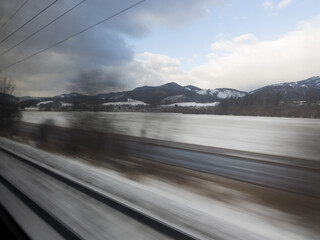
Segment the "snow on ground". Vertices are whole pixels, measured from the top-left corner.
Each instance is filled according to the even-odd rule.
[[[41,206],[52,214],[84,239],[117,239],[121,240],[126,239],[144,240],[155,239],[168,239],[168,238],[131,218],[129,218],[116,210],[100,202],[49,176],[44,173],[33,168],[7,155],[0,153],[1,160],[0,165],[1,165],[0,172],[2,176],[12,183],[19,187],[19,189],[29,196]],[[47,239],[45,236],[43,239]]]
[[[125,105],[130,106],[147,105],[148,105],[148,104],[141,101],[135,100],[131,100],[133,101],[121,102],[110,102],[104,103],[101,105],[106,106],[117,106],[121,105],[121,106]]]
[[[40,102],[36,105],[39,106],[43,104],[46,104],[53,103],[53,101],[43,101],[41,102]]]
[[[23,109],[26,111],[39,111],[39,107],[27,107]]]
[[[202,89],[197,91],[197,93],[201,95],[206,95],[208,94],[214,96],[215,94],[218,98],[222,99],[229,98],[235,98],[242,97],[246,94],[244,93],[242,93],[236,90],[230,89]]]
[[[318,239],[319,233],[310,229],[298,219],[291,215],[278,210],[252,203],[240,192],[230,191],[235,198],[235,202],[231,204],[195,194],[184,189],[179,186],[172,185],[149,177],[145,177],[139,182],[127,179],[122,175],[114,171],[91,165],[78,159],[69,158],[46,153],[40,150],[2,138],[0,138],[0,145],[12,150],[19,154],[36,160],[83,182],[103,191],[108,195],[112,196],[130,205],[181,229],[202,239],[244,239],[242,240],[260,239],[291,240]],[[229,191],[227,187],[224,191]]]
[[[222,99],[229,98],[237,98],[242,97],[246,94],[244,93],[238,92],[233,90],[227,89],[222,89],[224,90],[219,90],[217,96],[217,97]]]
[[[173,107],[177,106],[182,107],[199,107],[197,108],[204,107],[213,107],[219,104],[219,102],[208,103],[204,103],[188,102],[179,102],[181,103],[177,103],[166,105],[161,105],[161,107]]]
[[[198,90],[197,93],[201,95],[207,95],[208,94],[208,90],[210,89],[200,89],[202,90]]]
[[[100,131],[110,131],[116,133],[135,136],[141,136],[141,132],[144,131],[144,137],[149,138],[215,147],[283,156],[315,160],[319,161],[320,151],[318,144],[318,139],[320,135],[320,121],[316,119],[264,117],[226,116],[208,115],[181,114],[171,113],[113,113],[51,112],[25,112],[23,114],[23,121],[34,123],[41,123],[46,119],[53,119],[58,126],[67,127],[71,125],[84,114],[90,114],[94,120],[91,126],[101,126]],[[107,126],[106,130],[103,126]]]
[[[61,102],[62,107],[71,107],[74,105],[71,103]]]
[[[110,98],[111,99],[118,99],[124,96],[124,94],[119,93]]]
[[[35,213],[28,207],[18,199],[16,197],[13,193],[8,190],[5,186],[0,183],[0,203],[15,220],[18,224],[29,237],[33,240],[62,240],[64,239]]]

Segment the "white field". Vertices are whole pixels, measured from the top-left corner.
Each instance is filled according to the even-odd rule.
[[[275,240],[314,240],[319,239],[319,230],[316,226],[306,222],[296,216],[271,207],[261,205],[253,201],[250,196],[240,191],[231,189],[219,184],[213,183],[209,186],[217,192],[226,193],[232,198],[232,202],[223,201],[199,195],[172,183],[160,181],[149,176],[145,176],[138,181],[132,180],[117,172],[90,164],[82,160],[51,154],[35,148],[0,137],[0,145],[23,157],[36,162],[41,165],[108,196],[201,239]],[[66,224],[86,239],[164,239],[157,233],[132,220],[126,218],[112,209],[86,196],[40,172],[0,152],[0,174],[18,186],[43,207],[51,211]],[[4,199],[0,193],[0,202]],[[45,229],[40,232],[45,233]]]
[[[85,115],[89,115],[93,126],[102,130],[123,134],[172,141],[239,150],[308,159],[315,160],[320,160],[319,135],[320,137],[320,119],[254,117],[231,116],[202,115],[167,113],[131,113],[121,112],[115,113],[51,112],[23,112],[23,122],[41,123],[46,119],[53,119],[56,125],[68,127],[74,124],[77,120]]]
[[[142,105],[144,106],[148,105],[148,104],[141,101],[133,100],[135,101],[119,102],[110,102],[104,103],[101,105],[106,106],[140,106],[138,105],[142,106]]]
[[[184,107],[198,107],[196,108],[205,107],[213,107],[219,104],[218,102],[208,103],[204,103],[188,102],[180,102],[182,103],[177,103],[166,105],[161,105],[161,107],[173,107],[177,106]]]

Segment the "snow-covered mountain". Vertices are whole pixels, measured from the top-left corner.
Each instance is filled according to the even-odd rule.
[[[216,89],[203,89],[196,91],[198,94],[203,95],[210,95],[215,97],[218,99],[235,98],[237,98],[245,96],[248,93],[234,89],[224,88],[218,88]]]
[[[90,96],[77,93],[62,94],[54,97],[39,98],[25,97],[20,98],[20,102],[27,104],[22,106],[32,106],[42,101],[58,101],[67,103],[80,104],[99,105],[110,102],[126,102],[130,99],[134,99],[150,105],[159,105],[191,102],[200,103],[209,103],[220,102],[225,99],[237,98],[241,98],[249,94],[248,93],[234,89],[227,88],[203,89],[192,85],[182,86],[176,83],[172,82],[159,86],[145,86],[136,88],[130,91],[103,93],[94,96]],[[281,95],[281,100],[304,100],[307,96],[320,95],[320,78],[319,76],[296,82],[291,82],[269,85],[250,92],[250,94],[269,96]]]
[[[56,96],[52,97],[57,99],[60,98],[70,98],[79,97],[83,96],[83,95],[76,92],[74,92],[67,94],[63,94]]]
[[[268,95],[273,96],[277,95],[281,96],[281,100],[288,101],[305,101],[307,96],[309,97],[312,96],[320,96],[320,78],[319,76],[315,76],[304,80],[293,82],[288,82],[269,85],[255,90],[249,93],[251,94],[262,95]]]
[[[300,88],[319,88],[320,90],[320,76],[315,76],[310,78],[309,78],[305,80],[294,82],[289,82],[277,84],[270,85],[272,86],[277,87],[283,87]]]
[[[160,86],[151,87],[149,86],[140,87],[133,90],[125,92],[117,93],[105,99],[106,100],[113,101],[126,100],[127,98],[131,98],[151,104],[157,105],[178,103],[185,102],[190,102],[207,103],[218,102],[226,98],[237,98],[246,95],[246,93],[238,90],[225,88],[209,89],[202,89],[192,85],[185,86],[181,86],[176,83],[171,82]]]
[[[185,89],[191,92],[194,92],[200,95],[205,96],[209,96],[213,97],[217,99],[236,98],[245,96],[248,93],[234,89],[226,88],[207,89],[203,89],[196,87],[192,85],[187,85],[189,86],[184,86]]]
[[[195,92],[201,90],[202,90],[202,89],[192,85],[191,85],[184,86],[185,89],[189,91],[194,91]]]
[[[33,100],[37,100],[41,98],[38,97],[24,96],[19,98],[21,102],[22,101]]]
[[[277,91],[281,91],[285,92],[291,89],[299,90],[308,89],[320,89],[320,76],[315,76],[304,80],[293,82],[287,82],[269,85],[255,90],[249,93],[255,93],[263,91],[266,89],[277,89]]]

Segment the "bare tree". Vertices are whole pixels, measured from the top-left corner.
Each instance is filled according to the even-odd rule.
[[[19,106],[17,102],[17,98],[11,95],[14,93],[15,86],[12,81],[8,76],[3,76],[0,72],[0,130],[7,129],[12,125],[14,121],[21,118],[21,115]]]
[[[11,94],[9,95],[13,94],[15,87],[15,86],[12,81],[12,79],[11,79],[7,76],[2,76],[1,71],[0,73],[0,93],[7,94]]]

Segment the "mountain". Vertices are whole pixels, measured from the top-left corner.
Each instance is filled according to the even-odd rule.
[[[128,98],[134,99],[153,105],[164,104],[168,104],[172,103],[176,101],[178,102],[183,101],[191,101],[196,98],[197,94],[196,92],[190,91],[183,87],[173,82],[172,82],[159,86],[145,86],[136,88],[131,91],[122,92],[115,94],[110,97],[104,100],[111,101],[127,101]]]
[[[74,92],[72,93],[67,94],[63,94],[56,96],[55,96],[50,100],[55,101],[59,101],[64,103],[81,104],[86,103],[84,104],[94,105],[98,105],[103,103],[103,99],[99,98],[100,97],[94,96],[86,95]]]
[[[165,104],[169,104],[183,102],[199,102],[203,103],[214,102],[218,102],[222,99],[227,98],[244,96],[247,93],[233,89],[226,89],[224,88],[211,90],[210,88],[205,90],[191,85],[185,86],[181,86],[176,83],[172,82],[159,86],[152,87],[150,86],[144,86],[133,89],[135,90],[116,93],[100,94],[96,96],[103,98],[104,101],[116,102],[127,101],[128,98],[134,99],[153,105]]]
[[[15,102],[19,99],[18,98],[10,94],[2,93],[0,93],[0,99],[7,102]]]
[[[39,99],[39,97],[25,96],[19,98],[21,102],[22,101],[37,100]]]
[[[274,84],[263,87],[250,92],[250,94],[253,94],[263,96],[276,96],[280,97],[282,101],[305,101],[308,96],[312,95],[316,95],[320,96],[320,76],[314,76],[316,77],[312,77],[305,80],[294,82],[285,82],[287,83]]]
[[[217,88],[215,89],[203,89],[196,91],[198,94],[203,95],[210,95],[218,99],[233,98],[237,98],[245,96],[248,93],[234,89],[226,88]]]
[[[152,105],[164,105],[185,102],[208,103],[219,102],[230,99],[251,99],[252,102],[253,96],[262,101],[267,101],[271,99],[282,102],[302,101],[318,99],[320,95],[320,77],[313,77],[306,80],[269,85],[255,90],[248,93],[234,89],[226,88],[206,89],[202,89],[193,85],[181,86],[179,84],[172,82],[159,86],[145,86],[136,88],[130,91],[103,93],[93,96],[86,95],[74,92],[73,93],[63,94],[52,97],[45,97],[41,98],[25,96],[20,98],[20,104],[22,107],[33,106],[42,101],[49,101],[65,103],[95,105],[100,105],[109,102],[127,102],[129,98]]]
[[[263,116],[294,117],[320,118],[320,77],[313,77],[306,80],[276,84],[266,86],[253,91],[243,97],[239,98],[223,99],[215,109],[215,114],[232,115]]]
[[[222,100],[220,99],[231,98],[237,98],[245,96],[248,93],[234,89],[226,88],[207,89],[203,89],[196,87],[192,85],[187,85],[189,86],[184,86],[184,88],[191,92],[197,93],[198,94],[202,96],[198,96],[195,100],[198,102],[218,102]]]
[[[34,106],[42,101],[64,102],[65,103],[80,104],[99,105],[108,102],[126,102],[130,99],[134,99],[151,105],[170,104],[184,102],[189,102],[208,103],[221,101],[222,99],[234,97],[235,98],[244,96],[247,93],[233,89],[222,88],[214,89],[202,89],[192,85],[182,86],[173,82],[171,82],[160,86],[145,86],[136,88],[130,91],[103,93],[94,96],[90,96],[74,92],[73,93],[63,94],[52,97],[41,98],[25,96],[20,98],[21,106],[23,107]]]
[[[80,97],[84,96],[84,95],[74,92],[67,94],[63,94],[56,96],[52,97],[55,99],[67,99]]]
[[[202,90],[202,89],[192,85],[191,85],[184,86],[185,89],[189,91],[194,91],[195,92],[201,90]]]
[[[316,88],[320,89],[320,76],[313,76],[315,77],[308,78],[308,79],[295,82],[289,82],[277,84],[273,84],[272,86],[283,87],[289,87],[297,89],[298,88]]]
[[[131,91],[127,92],[124,96],[125,99],[130,98],[138,100],[149,104],[154,105],[160,104],[161,100],[162,100],[168,97],[180,95],[188,95],[185,97],[189,98],[189,91],[187,90],[183,87],[173,82],[169,83],[155,87],[146,86],[137,88]]]
[[[108,93],[102,93],[95,96],[98,98],[104,100],[109,98],[117,94],[118,93],[112,92]]]

